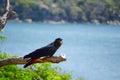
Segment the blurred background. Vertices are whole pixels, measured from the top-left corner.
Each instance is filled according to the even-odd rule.
[[[65,23],[63,22],[78,23],[96,23],[96,24],[100,23],[115,24],[119,24],[120,18],[120,1],[118,0],[84,0],[16,0],[10,0],[11,4],[11,8],[15,11],[16,11],[18,15],[14,20],[19,21],[28,21],[45,22],[53,22],[53,21],[58,22]],[[0,0],[0,14],[2,14],[3,10],[3,4],[5,0]]]
[[[55,55],[65,54],[67,58],[67,61],[57,64],[53,64],[51,65],[56,65],[61,67],[63,71],[64,71],[71,74],[72,76],[72,80],[76,80],[77,77],[78,79],[79,80],[120,80],[120,25],[120,0],[10,0],[11,8],[13,10],[18,14],[11,19],[10,19],[6,25],[6,26],[1,34],[7,37],[8,38],[4,41],[0,41],[0,49],[1,51],[10,53],[12,55],[24,56],[24,55],[29,53],[35,50],[48,44],[56,39],[56,38],[61,37],[63,40],[63,44],[59,50],[57,51]],[[2,15],[4,10],[4,0],[0,0],[0,15]]]

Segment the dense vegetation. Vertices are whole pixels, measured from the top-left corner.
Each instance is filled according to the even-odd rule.
[[[27,18],[29,18],[33,20],[34,21],[49,21],[47,20],[59,21],[63,20],[67,22],[94,22],[92,21],[96,20],[101,23],[104,23],[108,21],[120,21],[120,0],[10,0],[11,2],[12,7],[18,14],[19,19],[23,20]],[[2,5],[4,0],[0,0],[0,7],[2,7]],[[0,13],[1,13],[3,9],[0,9]]]
[[[60,68],[58,67],[52,67],[50,63],[46,63],[39,65],[35,65],[26,69],[21,68],[16,65],[12,65],[8,66],[0,67],[0,80],[69,80],[71,79],[71,75],[70,74],[62,73]],[[14,57],[9,55],[10,54],[4,53],[4,54],[0,52],[0,59],[6,59],[4,58]]]

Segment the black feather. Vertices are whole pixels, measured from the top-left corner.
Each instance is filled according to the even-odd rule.
[[[54,55],[54,54],[57,50],[62,44],[62,39],[61,38],[57,38],[55,41],[46,46],[36,50],[27,55],[24,56],[24,58],[36,59],[42,57],[50,57]],[[32,61],[28,62],[28,63],[24,65],[24,68],[31,64],[30,62]]]

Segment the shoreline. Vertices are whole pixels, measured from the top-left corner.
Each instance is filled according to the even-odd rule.
[[[117,20],[111,21],[102,22],[102,23],[97,20],[93,20],[90,22],[80,22],[74,21],[76,22],[70,22],[63,20],[58,21],[50,20],[38,21],[34,21],[31,19],[27,19],[21,20],[17,18],[16,19],[8,20],[10,22],[18,22],[22,23],[23,22],[32,23],[36,22],[34,23],[42,23],[55,24],[64,24],[68,23],[77,24],[81,23],[84,24],[99,24],[97,25],[102,24],[115,25],[120,25],[120,21]]]

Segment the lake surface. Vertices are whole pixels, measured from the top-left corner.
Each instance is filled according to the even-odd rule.
[[[120,80],[120,26],[114,25],[103,25],[83,24],[50,24],[34,23],[28,24],[30,23],[15,23],[11,22],[7,23],[7,24],[3,34],[4,35],[8,37],[8,39],[0,42],[0,49],[13,55],[23,56],[28,53],[33,51],[50,43],[55,39],[59,37],[63,38],[63,42],[64,42],[60,49],[57,51],[55,55],[65,54],[67,58],[67,61],[59,63],[60,64],[53,64],[61,67],[63,71],[67,72],[73,75],[73,80],[75,80],[76,77],[81,77],[85,80]]]

